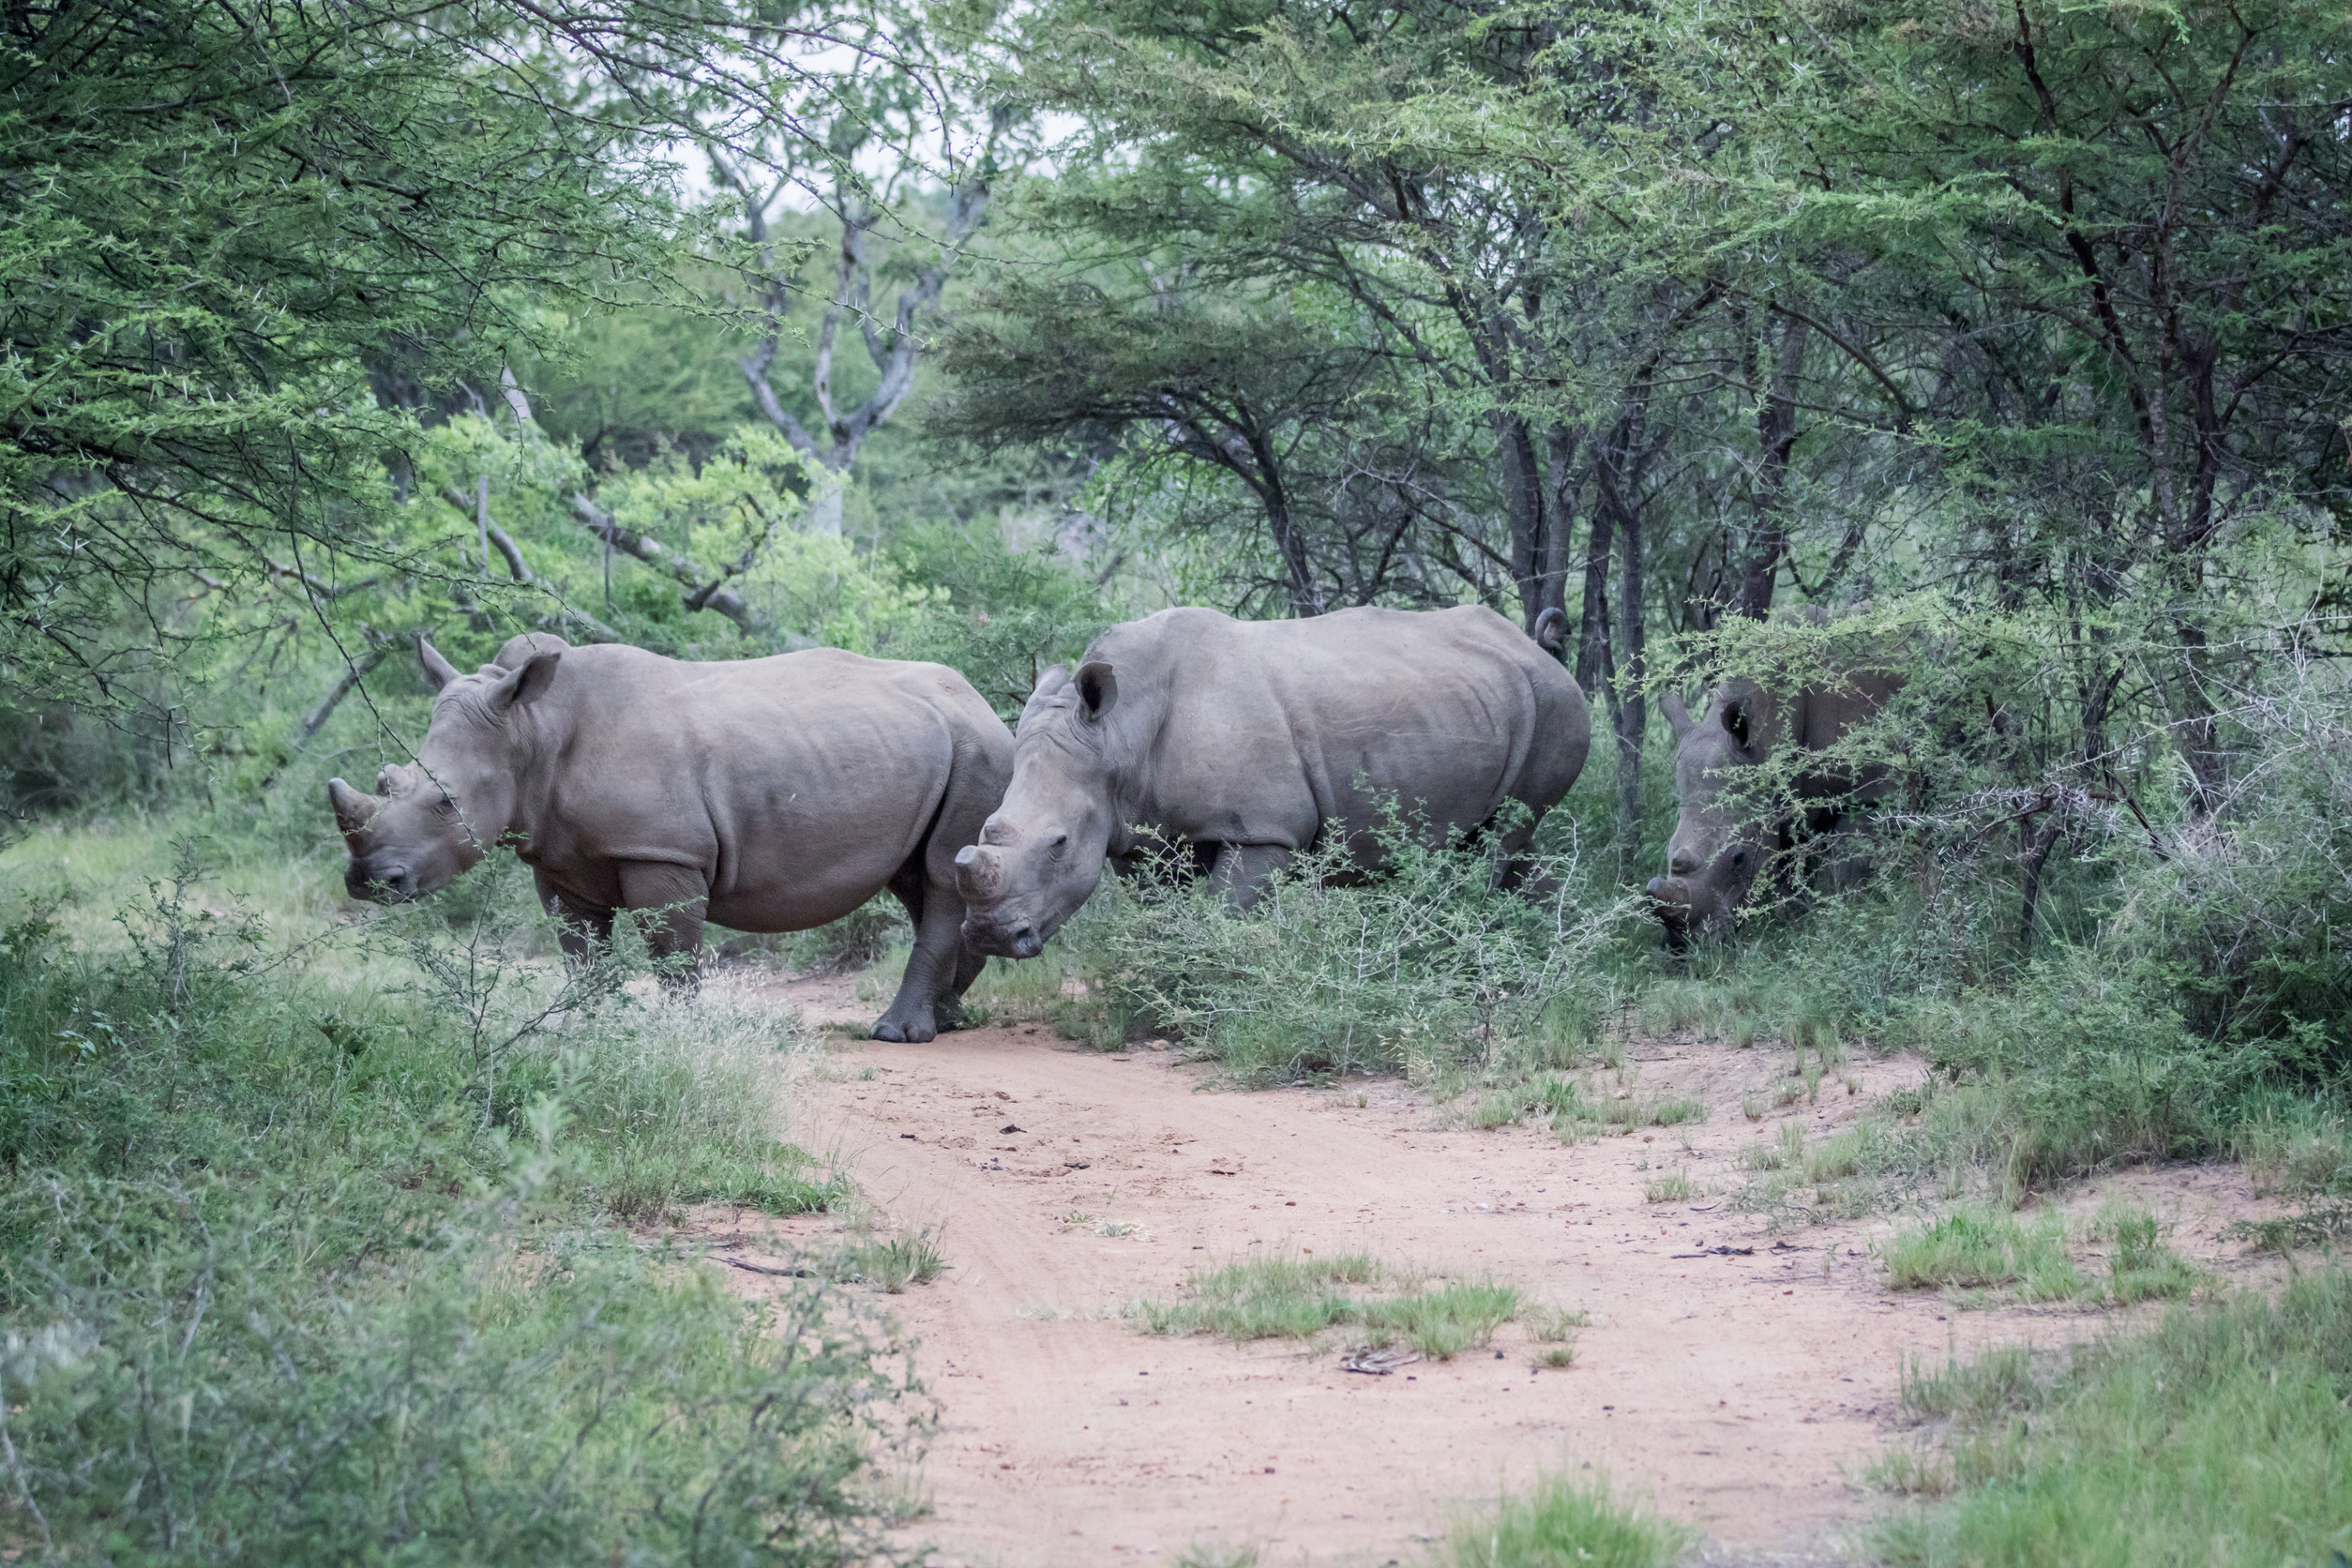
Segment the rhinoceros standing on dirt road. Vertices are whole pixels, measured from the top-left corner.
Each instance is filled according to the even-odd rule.
[[[1245,623],[1202,609],[1174,609],[1107,631],[1090,646],[1074,674],[1058,665],[1040,680],[1018,725],[1013,783],[973,846],[956,856],[969,942],[982,953],[1032,957],[1094,889],[1107,857],[1126,863],[1147,847],[1138,832],[1193,846],[1236,907],[1247,907],[1268,876],[1331,830],[1367,850],[1384,801],[1394,800],[1438,830],[1477,829],[1514,801],[1528,808],[1501,831],[1500,852],[1515,855],[1581,771],[1591,741],[1586,703],[1572,676],[1508,621],[1482,607],[1420,612],[1359,608],[1304,620]]]
[[[615,910],[668,910],[652,940],[656,953],[693,953],[704,921],[762,934],[808,928],[842,917],[887,886],[913,919],[916,942],[897,997],[873,1032],[886,1041],[925,1041],[953,1024],[956,1003],[985,960],[963,945],[953,860],[1001,797],[1011,771],[1011,736],[963,676],[941,665],[872,659],[828,648],[735,662],[685,663],[626,645],[571,646],[550,635],[512,639],[494,663],[464,675],[420,640],[420,658],[439,695],[417,762],[384,769],[372,796],[332,779],[328,795],[352,854],[345,882],[352,897],[390,903],[436,892],[511,834],[545,903],[565,919],[567,952],[610,935]]]
[[[1660,702],[1677,741],[1678,822],[1669,845],[1669,873],[1646,884],[1654,911],[1676,950],[1696,938],[1728,936],[1734,916],[1765,864],[1810,840],[1829,840],[1824,874],[1834,889],[1847,887],[1866,869],[1848,819],[1892,787],[1886,769],[1825,762],[1798,770],[1791,792],[1803,808],[1773,820],[1744,815],[1736,787],[1741,771],[1756,768],[1781,746],[1817,756],[1829,752],[1851,731],[1874,718],[1901,688],[1901,679],[1884,671],[1860,671],[1782,701],[1746,678],[1732,679],[1712,693],[1696,722],[1679,695],[1669,691]]]

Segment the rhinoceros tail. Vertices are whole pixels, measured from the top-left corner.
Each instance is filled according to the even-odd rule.
[[[1531,630],[1532,639],[1541,646],[1555,653],[1560,651],[1564,645],[1567,618],[1562,608],[1555,606],[1545,609],[1538,616]]]

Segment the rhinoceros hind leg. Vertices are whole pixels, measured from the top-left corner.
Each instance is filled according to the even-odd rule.
[[[1235,912],[1245,912],[1255,905],[1272,880],[1288,866],[1294,852],[1285,846],[1271,844],[1243,844],[1227,842],[1217,847],[1208,874],[1218,894]]]

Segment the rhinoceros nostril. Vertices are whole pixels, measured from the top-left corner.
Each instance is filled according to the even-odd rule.
[[[1670,857],[1669,871],[1673,876],[1687,877],[1698,870],[1698,863],[1696,857],[1686,852],[1678,852]]]
[[[1660,896],[1664,886],[1664,878],[1651,878],[1646,885],[1646,893],[1654,897]]]
[[[1012,934],[1010,945],[1016,957],[1025,958],[1037,957],[1042,951],[1043,942],[1033,926],[1024,925]]]

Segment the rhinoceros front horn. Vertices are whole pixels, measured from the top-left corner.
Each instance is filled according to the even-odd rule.
[[[377,803],[374,797],[354,789],[339,776],[329,779],[327,787],[330,802],[340,831],[347,835],[361,832],[375,814]]]
[[[1003,887],[1003,870],[1000,860],[993,851],[980,845],[969,845],[959,850],[955,859],[958,886],[968,902],[981,902],[994,898]]]

